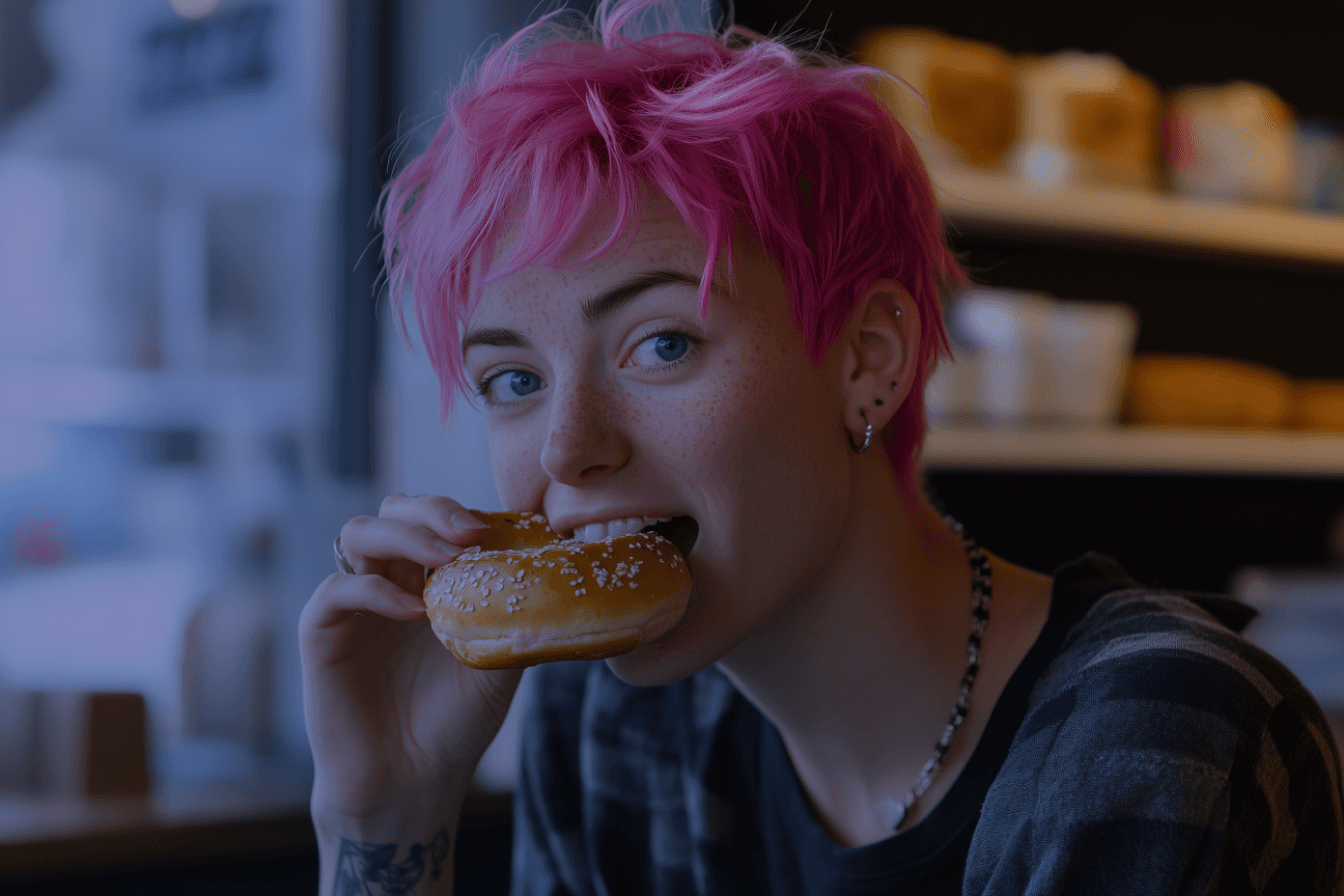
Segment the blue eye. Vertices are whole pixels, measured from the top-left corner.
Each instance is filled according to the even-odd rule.
[[[655,338],[654,350],[660,359],[666,362],[670,362],[676,360],[685,354],[689,348],[689,342],[685,337],[679,334],[664,334]]]
[[[488,377],[476,389],[488,405],[499,405],[523,398],[542,388],[543,384],[539,376],[533,372],[515,369],[501,371]]]
[[[540,378],[531,372],[523,371],[512,371],[505,376],[506,387],[514,394],[518,396],[524,396],[539,389],[541,385]]]
[[[641,341],[632,352],[631,363],[643,367],[653,367],[674,363],[684,359],[691,351],[693,347],[692,339],[684,334],[676,332],[661,332],[653,335]]]

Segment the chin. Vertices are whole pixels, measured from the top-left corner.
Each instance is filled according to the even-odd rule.
[[[637,686],[652,687],[670,684],[697,673],[715,663],[719,657],[706,654],[704,639],[694,633],[705,620],[696,618],[696,596],[693,591],[686,615],[665,634],[622,655],[605,660],[610,670],[625,683]]]
[[[644,687],[653,687],[670,684],[694,674],[711,663],[696,664],[683,650],[667,649],[661,643],[666,635],[628,653],[607,659],[608,668],[621,680],[627,684]]]

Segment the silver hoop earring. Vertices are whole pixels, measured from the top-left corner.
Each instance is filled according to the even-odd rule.
[[[861,445],[855,444],[854,438],[846,427],[846,436],[852,449],[855,453],[862,454],[868,449],[871,443],[873,432],[873,424],[867,420],[866,415],[861,409],[860,414],[864,418],[866,426],[863,441]]]

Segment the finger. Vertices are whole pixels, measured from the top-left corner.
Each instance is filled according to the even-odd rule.
[[[459,556],[464,549],[479,538],[465,539],[466,544],[455,544],[443,538],[432,529],[419,523],[397,519],[366,517],[352,518],[342,529],[340,535],[341,550],[358,574],[370,571],[362,560],[391,561],[410,560],[428,569],[444,565]]]
[[[398,494],[385,497],[379,512],[380,518],[398,519],[426,526],[444,538],[455,543],[475,544],[476,536],[486,528],[486,524],[459,503],[447,497],[432,495],[409,496]]]
[[[301,638],[317,631],[348,623],[353,619],[380,617],[402,621],[410,621],[423,616],[425,611],[423,600],[414,594],[409,594],[381,576],[335,573],[321,583],[302,611],[300,621]]]
[[[409,594],[422,595],[427,580],[428,572],[434,567],[426,567],[411,561],[390,561],[380,573],[400,589]]]

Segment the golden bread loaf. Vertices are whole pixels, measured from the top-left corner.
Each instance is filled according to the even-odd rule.
[[[1295,392],[1292,415],[1292,425],[1302,429],[1329,432],[1344,432],[1344,380],[1306,380],[1298,382]]]
[[[921,148],[927,162],[934,165],[958,162],[980,167],[1000,166],[1015,139],[1016,107],[1014,64],[1010,55],[992,44],[950,37],[935,30],[916,28],[878,28],[864,35],[857,52],[858,60],[886,71],[903,80],[909,87],[882,81],[874,87]]]
[[[1161,98],[1154,84],[1112,56],[1068,51],[1047,56],[1023,56],[1017,62],[1017,87],[1020,115],[1017,129],[1021,143],[1014,162],[1019,174],[1033,181],[1047,181],[1052,187],[1074,183],[1151,188],[1156,185],[1160,152],[1159,131]],[[1054,160],[1044,168],[1058,166],[1059,170],[1039,171],[1046,157]]]
[[[1136,357],[1131,364],[1128,378],[1124,417],[1128,423],[1173,426],[1273,429],[1286,425],[1292,412],[1294,388],[1290,379],[1272,368],[1237,360],[1197,356],[1169,355],[1144,355]]]

